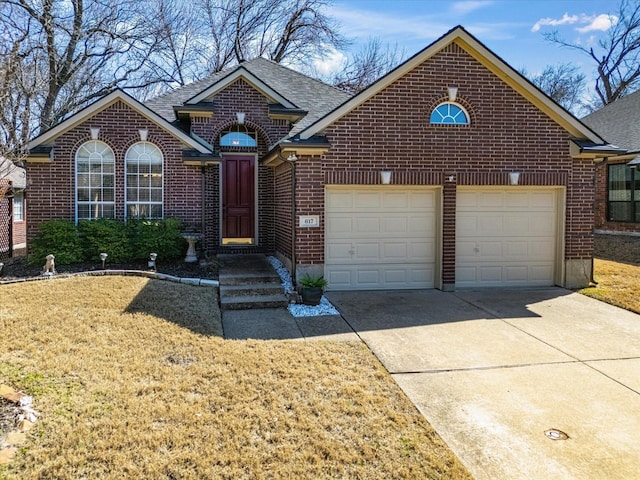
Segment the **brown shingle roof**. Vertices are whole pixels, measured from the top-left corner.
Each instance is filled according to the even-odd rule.
[[[271,61],[263,58],[257,58],[217,73],[213,74],[203,79],[184,86],[145,102],[146,106],[171,122],[175,121],[174,106],[182,104],[196,95],[240,68],[245,69],[299,108],[308,112],[302,119],[295,124],[289,136],[292,136],[317,120],[347,100],[350,95],[336,88]]]
[[[604,137],[606,141],[633,152],[640,151],[640,90],[621,98],[590,114],[582,119],[582,122]]]

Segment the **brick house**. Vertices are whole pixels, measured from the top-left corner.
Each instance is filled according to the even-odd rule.
[[[596,166],[596,186],[595,231],[599,233],[640,233],[640,172],[637,168],[640,162],[640,90],[628,95],[581,119],[584,123],[601,134],[610,142],[622,148],[622,152],[614,152]]]
[[[0,261],[13,256],[18,256],[26,254],[26,225],[24,191],[26,187],[26,173],[25,169],[0,156]]]
[[[461,27],[455,28],[354,97],[327,85],[259,57],[142,104],[121,91],[114,91],[31,141],[29,163],[29,237],[35,234],[38,223],[51,218],[176,217],[204,235],[203,246],[209,254],[224,252],[262,252],[275,254],[298,276],[308,273],[326,276],[330,289],[384,289],[437,288],[447,290],[472,286],[586,285],[592,276],[594,164],[612,150],[601,137],[557,105]]]

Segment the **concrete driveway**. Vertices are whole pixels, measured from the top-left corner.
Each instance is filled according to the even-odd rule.
[[[477,479],[640,479],[640,316],[561,288],[508,290],[501,289],[460,291],[453,293],[435,291],[353,292],[331,292],[326,295],[391,373],[402,389]]]

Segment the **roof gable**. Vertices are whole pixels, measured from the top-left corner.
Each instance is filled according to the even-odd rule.
[[[266,59],[258,57],[221,72],[217,72],[204,79],[196,81],[149,100],[145,104],[169,121],[175,120],[174,106],[182,106],[213,94],[237,79],[241,77],[268,97],[272,96],[275,103],[287,109],[289,113],[296,110],[300,113],[306,112],[302,119],[296,122],[290,134],[294,134],[317,120],[348,99],[350,95],[343,91],[291,69]],[[287,103],[295,106],[296,108],[287,107]],[[243,73],[233,73],[241,69]]]
[[[140,114],[166,131],[189,147],[201,153],[210,153],[209,149],[153,111],[120,89],[117,89],[112,92],[77,112],[49,130],[41,134],[29,142],[28,147],[31,150],[39,146],[48,144],[61,135],[117,102],[121,101]]]
[[[217,93],[223,90],[235,82],[240,78],[269,99],[270,103],[276,103],[288,108],[296,108],[298,107],[270,86],[264,81],[253,74],[241,65],[241,66],[189,99],[184,102],[186,104],[195,104],[209,99]]]
[[[587,139],[596,143],[604,143],[603,139],[572,115],[552,100],[544,93],[482,44],[462,27],[458,26],[453,29],[359,93],[340,105],[332,111],[298,133],[299,137],[304,140],[320,133],[326,128],[353,110],[439,52],[449,44],[455,43],[508,85],[515,90],[561,126],[573,137]]]

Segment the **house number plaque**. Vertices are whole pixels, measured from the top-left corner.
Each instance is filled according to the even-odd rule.
[[[299,227],[318,227],[319,225],[319,216],[317,215],[312,215],[310,216],[299,216]]]

